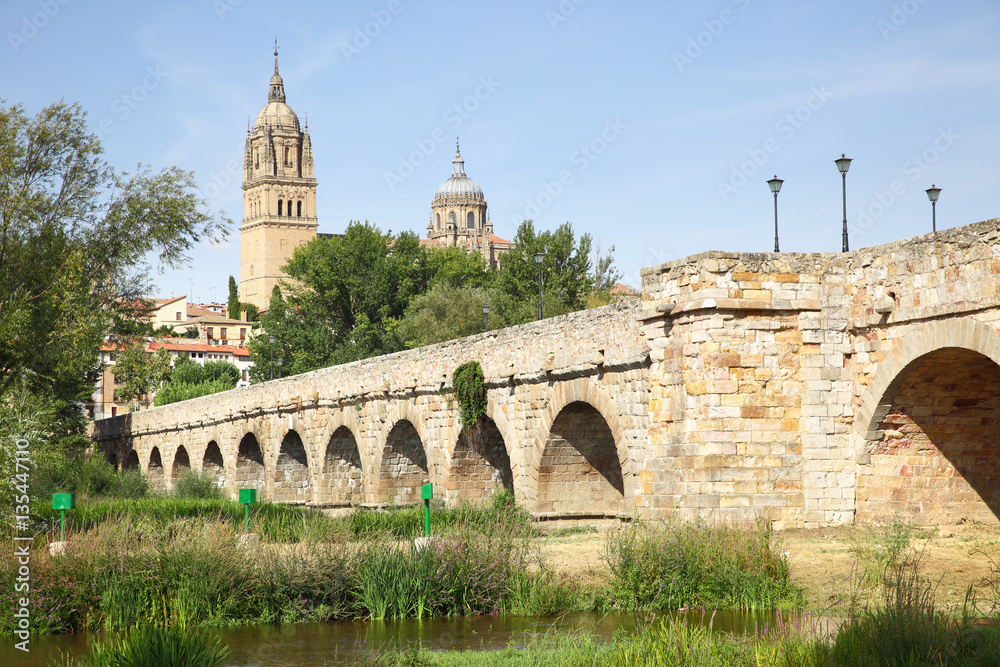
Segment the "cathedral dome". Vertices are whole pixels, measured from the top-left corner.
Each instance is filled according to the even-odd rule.
[[[296,114],[288,105],[283,102],[269,102],[259,113],[255,123],[255,127],[262,127],[267,126],[276,127],[290,127],[297,130],[300,129],[299,120]]]
[[[458,151],[453,161],[453,175],[442,183],[435,193],[435,197],[443,195],[464,196],[481,199],[480,200],[484,199],[483,191],[477,183],[466,175],[464,169],[464,160]]]

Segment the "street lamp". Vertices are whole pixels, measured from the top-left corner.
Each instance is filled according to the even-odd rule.
[[[274,378],[274,368],[273,347],[275,340],[274,336],[269,336],[270,350],[270,379],[273,380]]]
[[[936,187],[932,184],[931,188],[926,190],[927,195],[932,204],[932,231],[936,233],[936,203],[940,195],[941,189]]]
[[[278,368],[278,374],[279,380],[281,377],[281,370],[283,362],[283,361],[282,357],[277,360]]]
[[[774,196],[774,211],[775,227],[774,252],[779,252],[778,225],[777,203],[777,199],[783,180],[779,179],[775,175],[773,179],[766,181],[769,187]]]
[[[489,332],[488,325],[488,317],[491,307],[487,304],[482,305],[482,311],[485,317],[485,332]]]
[[[847,252],[849,249],[846,210],[846,175],[852,160],[845,157],[842,152],[842,158],[835,160],[837,167],[842,176],[843,186],[843,223],[842,246],[842,252]]]
[[[545,257],[545,253],[540,251],[534,255],[536,263],[538,266],[538,293],[539,297],[538,308],[538,319],[539,321],[543,319],[542,297],[542,263]]]

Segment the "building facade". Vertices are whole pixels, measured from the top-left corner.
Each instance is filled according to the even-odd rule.
[[[430,220],[427,227],[427,237],[424,241],[424,245],[438,247],[460,247],[481,253],[491,268],[499,268],[501,254],[513,247],[512,243],[493,234],[493,227],[489,218],[487,202],[480,186],[465,174],[465,162],[460,153],[460,148],[456,141],[456,155],[453,161],[453,174],[438,187],[432,203]]]
[[[274,73],[271,77],[267,104],[259,113],[253,126],[248,128],[245,149],[244,174],[244,215],[240,230],[240,300],[267,309],[273,288],[285,277],[282,270],[295,248],[315,238],[317,234],[316,197],[317,182],[314,175],[313,153],[307,123],[303,129],[295,112],[286,103],[286,97],[275,51]]]

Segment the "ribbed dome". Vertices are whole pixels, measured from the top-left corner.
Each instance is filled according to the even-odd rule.
[[[461,195],[475,197],[482,199],[484,198],[483,192],[479,185],[465,174],[464,167],[464,160],[458,152],[453,160],[453,175],[442,183],[437,190],[435,196],[442,195]]]
[[[255,127],[272,126],[276,126],[291,127],[297,130],[300,128],[298,117],[292,109],[288,105],[283,102],[269,102],[259,113],[256,120]]]

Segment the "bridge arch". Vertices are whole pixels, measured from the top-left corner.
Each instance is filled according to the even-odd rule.
[[[561,515],[618,515],[634,507],[634,484],[629,453],[622,426],[613,401],[604,389],[588,378],[578,378],[554,385],[551,397],[541,417],[528,466],[526,484],[531,486],[529,494],[533,491],[535,512]]]
[[[138,454],[135,449],[129,449],[128,453],[126,454],[122,463],[122,470],[124,471],[139,470],[141,466]]]
[[[171,486],[186,472],[191,471],[190,457],[184,445],[177,445],[174,452],[171,468]]]
[[[482,502],[489,499],[495,493],[502,490],[514,492],[514,479],[508,444],[496,422],[489,414],[482,419],[477,429],[467,433],[463,428],[452,442],[446,484],[447,500],[452,501]]]
[[[201,470],[203,474],[210,475],[218,487],[225,487],[226,475],[225,464],[221,448],[218,442],[218,436],[213,436],[206,445],[201,460]]]
[[[266,486],[266,480],[263,447],[257,433],[258,428],[254,427],[246,430],[237,444],[234,466],[235,472],[234,476],[235,488],[255,488],[261,496],[265,493]]]
[[[297,430],[289,429],[281,439],[274,465],[273,483],[270,492],[271,497],[274,502],[282,502],[296,504],[302,504],[311,500],[312,496],[311,472],[306,448],[301,436]]]
[[[377,440],[376,463],[373,470],[377,476],[375,486],[375,502],[388,500],[398,503],[411,503],[420,501],[420,486],[429,480],[440,486],[440,481],[435,478],[436,467],[426,448],[428,430],[412,402],[396,402],[392,408]]]
[[[158,446],[153,446],[150,452],[147,464],[147,474],[149,481],[150,487],[156,489],[161,489],[165,488],[165,476],[161,454]]]
[[[317,445],[317,490],[320,502],[342,505],[353,505],[363,501],[366,492],[364,468],[362,462],[362,448],[359,442],[361,427],[356,410],[351,406],[338,411],[332,415],[322,438]]]
[[[963,518],[996,522],[1000,514],[1000,449],[997,445],[1000,411],[1000,337],[991,327],[970,319],[925,323],[898,340],[880,365],[862,396],[854,424],[857,467],[856,518],[860,521],[884,520],[898,514],[906,521],[917,523],[953,523]]]

